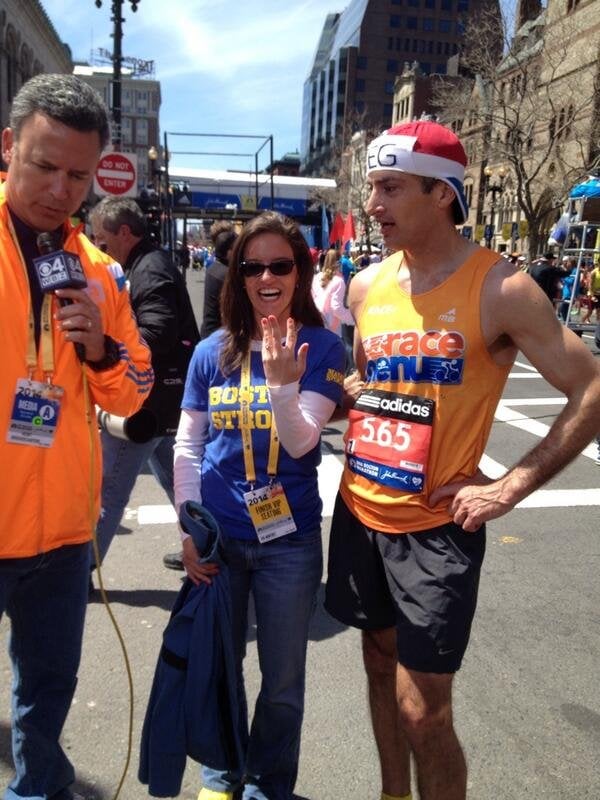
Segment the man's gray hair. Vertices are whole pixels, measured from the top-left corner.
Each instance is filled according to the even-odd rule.
[[[127,225],[134,236],[144,237],[147,232],[147,226],[146,219],[141,209],[135,200],[129,198],[105,197],[91,211],[89,217],[90,221],[98,221],[104,229],[116,235],[122,225]]]
[[[39,74],[26,82],[19,91],[13,101],[9,119],[9,124],[13,131],[14,138],[18,141],[22,127],[26,120],[36,113],[41,113],[75,130],[82,132],[97,131],[102,150],[109,141],[110,129],[107,108],[98,92],[76,76],[64,74]]]

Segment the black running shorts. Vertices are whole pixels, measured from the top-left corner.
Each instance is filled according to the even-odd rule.
[[[415,671],[437,673],[453,673],[459,669],[467,646],[476,605],[480,571],[485,551],[485,525],[474,533],[468,533],[454,523],[415,533],[387,534],[367,528],[349,510],[338,493],[331,528],[325,606],[328,612],[342,623],[365,630],[373,630],[396,627],[399,664]]]

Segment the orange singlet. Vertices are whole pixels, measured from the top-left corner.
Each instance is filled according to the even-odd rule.
[[[351,413],[345,438],[346,460],[340,491],[347,506],[365,526],[387,533],[404,533],[434,528],[451,520],[447,500],[430,509],[427,498],[434,488],[474,475],[486,444],[495,410],[511,366],[496,365],[487,349],[480,327],[480,301],[483,281],[499,256],[481,247],[442,284],[423,294],[411,295],[399,288],[397,276],[402,254],[396,253],[382,263],[366,295],[357,323],[367,360],[365,389]]]

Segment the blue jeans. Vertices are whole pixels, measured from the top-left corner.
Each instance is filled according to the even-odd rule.
[[[104,559],[119,525],[139,473],[147,462],[156,478],[169,497],[170,501],[174,503],[173,480],[173,436],[156,437],[145,443],[140,444],[116,437],[102,429],[101,439],[103,462],[103,470],[101,508],[100,518],[96,530],[96,534],[101,563]]]
[[[233,791],[245,780],[243,800],[291,800],[297,775],[304,704],[306,652],[310,619],[314,611],[323,568],[320,529],[306,534],[291,534],[264,544],[229,538],[224,540],[226,557],[230,575],[232,602],[232,629],[240,695],[240,730],[242,739],[247,745],[244,776],[204,767],[202,771],[203,785],[216,791]],[[249,735],[247,706],[243,678],[243,661],[246,651],[249,593],[252,592],[256,614],[258,654],[262,680]]]
[[[90,557],[90,543],[64,546],[38,556],[0,560],[0,616],[5,610],[11,621],[11,633],[9,649],[13,672],[12,701],[12,748],[16,775],[4,794],[4,800],[70,800],[72,796],[69,787],[75,779],[74,770],[58,741],[74,695],[80,658],[85,615],[87,606]]]

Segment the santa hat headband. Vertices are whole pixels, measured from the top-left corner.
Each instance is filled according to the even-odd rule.
[[[367,176],[379,171],[395,170],[420,176],[438,179],[448,184],[455,193],[454,213],[457,224],[464,223],[468,215],[468,206],[464,192],[463,182],[467,160],[465,152],[460,141],[452,131],[435,122],[422,121],[393,127],[372,141],[367,149]]]

